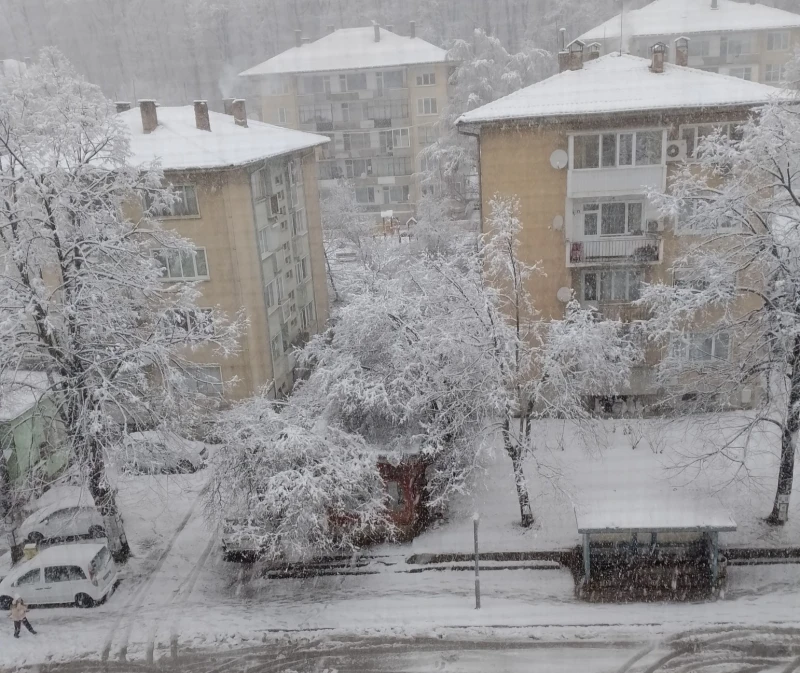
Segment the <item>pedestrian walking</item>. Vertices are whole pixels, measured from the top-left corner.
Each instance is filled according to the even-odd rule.
[[[33,634],[37,634],[36,633],[26,616],[28,609],[22,598],[18,595],[16,595],[13,600],[11,607],[10,614],[11,619],[14,621],[14,637],[19,638],[22,623]]]

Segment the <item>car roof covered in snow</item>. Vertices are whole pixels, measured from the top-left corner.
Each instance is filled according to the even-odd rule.
[[[31,523],[36,523],[41,521],[48,516],[56,512],[64,509],[77,507],[94,508],[94,503],[90,500],[86,498],[80,499],[79,496],[74,498],[67,498],[62,501],[52,503],[35,511],[25,519],[21,525],[23,527]]]
[[[100,543],[77,544],[57,545],[48,547],[37,553],[34,557],[19,564],[8,575],[4,581],[13,581],[26,572],[35,568],[71,563],[76,564],[87,564],[107,545]]]
[[[618,15],[581,35],[578,39],[585,42],[609,38],[619,38],[621,26],[625,37],[639,36],[690,35],[700,33],[711,33],[778,29],[800,27],[800,15],[761,4],[726,0],[718,0],[718,7],[713,9],[711,0],[656,0],[640,9],[628,11],[622,16]]]
[[[158,125],[152,133],[144,134],[140,109],[136,108],[120,113],[120,117],[129,129],[132,155],[129,161],[135,166],[159,161],[163,170],[215,169],[246,165],[254,162],[308,149],[331,141],[328,137],[280,127],[248,119],[248,127],[236,125],[233,115],[208,111],[211,131],[197,129],[194,106],[163,107],[159,106],[157,110]]]
[[[380,27],[380,41],[374,41],[374,27],[357,27],[337,30],[313,42],[289,49],[241,73],[243,77],[280,74],[356,70],[447,62],[447,51],[419,38],[401,36]]]
[[[693,109],[756,106],[765,104],[773,99],[792,96],[789,92],[758,83],[666,63],[662,74],[650,71],[651,60],[625,54],[614,53],[586,62],[580,70],[562,72],[462,115],[457,122],[461,125],[487,123],[496,121],[639,112],[675,109]]]
[[[628,494],[615,492],[606,494],[574,508],[579,534],[628,532],[732,532],[736,530],[736,523],[728,512],[714,501],[703,498],[695,498],[685,493],[671,497],[657,494],[632,492]]]

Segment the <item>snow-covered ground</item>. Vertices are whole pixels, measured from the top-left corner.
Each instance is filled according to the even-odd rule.
[[[562,446],[536,455],[563,476],[556,493],[527,466],[538,517],[536,529],[524,532],[515,524],[518,514],[508,461],[500,453],[487,469],[485,487],[460,503],[448,521],[411,544],[381,546],[359,574],[281,580],[251,577],[247,568],[222,561],[217,532],[206,524],[199,495],[207,475],[126,477],[120,484],[121,505],[135,556],[124,571],[125,579],[107,603],[89,611],[72,608],[33,609],[30,619],[41,635],[11,639],[9,622],[0,649],[0,666],[11,670],[27,665],[84,658],[113,661],[152,661],[206,651],[218,655],[250,647],[262,648],[309,640],[331,648],[342,638],[393,639],[421,638],[588,642],[598,644],[623,641],[635,648],[663,642],[683,631],[800,627],[800,565],[732,566],[724,599],[708,603],[608,605],[579,603],[574,597],[572,576],[565,570],[524,567],[494,569],[487,562],[481,575],[482,610],[474,610],[472,573],[449,568],[429,569],[405,561],[414,552],[469,551],[472,543],[471,512],[479,510],[484,551],[563,547],[577,543],[572,504],[604,493],[611,497],[633,491],[709,496],[709,488],[725,474],[697,475],[688,483],[667,479],[676,448],[685,448],[688,442],[652,421],[652,441],[643,439],[639,428],[631,434],[620,422],[608,424],[594,451],[587,451],[568,433]],[[768,529],[759,519],[769,510],[772,484],[767,452],[754,457],[765,477],[764,484],[735,481],[712,496],[729,508],[741,528],[725,541],[740,544],[798,544],[796,504],[791,525],[779,530]],[[430,655],[408,653],[403,667],[367,670],[432,670]],[[610,656],[608,670],[616,671],[632,655],[627,645]],[[518,670],[516,654],[508,654],[508,670]],[[471,671],[470,654],[458,655],[466,671]],[[555,443],[556,427],[539,434]]]

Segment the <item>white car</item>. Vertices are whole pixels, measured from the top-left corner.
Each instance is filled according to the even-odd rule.
[[[208,449],[203,443],[187,440],[171,432],[147,431],[131,433],[124,438],[121,465],[123,470],[133,474],[180,474],[193,473],[204,467]]]
[[[113,591],[117,577],[117,570],[107,546],[103,544],[73,544],[50,547],[40,552],[33,558],[18,565],[0,584],[0,611],[9,609],[14,596],[19,595],[26,603],[39,605],[72,603],[79,607],[90,607],[102,601]]]
[[[106,534],[101,515],[93,505],[85,504],[66,504],[54,503],[35,512],[22,522],[17,531],[16,537],[19,542],[29,542],[38,544],[44,540],[61,539],[87,536],[95,539],[104,538]]]

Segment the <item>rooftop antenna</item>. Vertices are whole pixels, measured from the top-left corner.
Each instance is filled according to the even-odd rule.
[[[624,19],[624,15],[625,1],[621,0],[620,26],[620,42],[619,55],[621,56],[623,52],[623,39]]]

